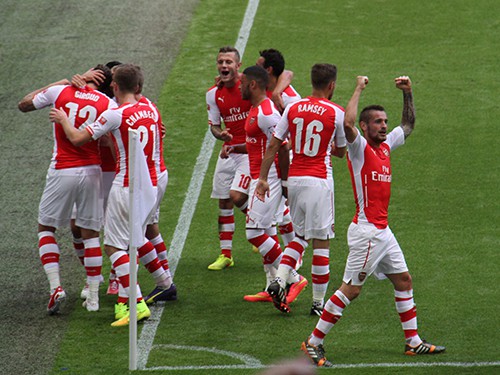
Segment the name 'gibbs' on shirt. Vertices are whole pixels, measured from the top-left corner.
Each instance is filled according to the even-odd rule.
[[[321,116],[327,110],[325,107],[315,104],[301,104],[299,105],[298,106],[298,112],[309,112],[317,114]]]
[[[99,100],[100,96],[93,93],[86,93],[78,91],[75,92],[75,97],[80,99],[89,100],[96,102]]]
[[[132,114],[126,121],[126,122],[131,128],[138,120],[146,118],[150,118],[156,121],[156,117],[155,113],[151,111],[143,110]]]

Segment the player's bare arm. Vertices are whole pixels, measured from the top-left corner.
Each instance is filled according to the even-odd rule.
[[[36,110],[35,106],[33,104],[33,100],[36,95],[41,92],[53,86],[60,85],[67,85],[72,84],[66,79],[62,79],[62,80],[55,82],[52,83],[48,85],[38,89],[28,94],[18,103],[18,107],[20,111],[24,112],[28,112]]]
[[[355,89],[353,94],[350,100],[347,105],[344,120],[344,129],[347,141],[351,143],[355,140],[358,134],[358,131],[355,124],[357,115],[359,100],[362,92],[368,83],[368,76],[358,76]]]
[[[342,158],[345,156],[346,152],[346,146],[342,147],[338,147],[333,144],[332,148],[331,155],[341,159]]]
[[[246,144],[240,144],[236,145],[225,145],[223,146],[221,151],[220,156],[223,160],[229,157],[229,154],[235,153],[240,154],[245,154],[247,153]]]
[[[221,126],[219,125],[212,125],[211,124],[210,129],[212,133],[215,138],[222,141],[227,142],[231,141],[233,137],[227,130],[223,130]]]
[[[66,113],[61,109],[56,108],[52,108],[49,115],[50,121],[61,124],[68,139],[72,144],[76,146],[80,146],[92,140],[91,134],[87,131],[81,131],[75,128],[70,122]]]
[[[288,174],[290,162],[290,151],[289,146],[287,142],[283,142],[278,150],[278,161],[280,170],[281,178],[282,181],[286,181],[288,178]]]
[[[275,158],[276,153],[278,152],[283,142],[283,141],[273,136],[267,148],[261,164],[259,179],[255,191],[256,196],[259,200],[263,201],[265,200],[265,196],[270,197],[270,192],[269,185],[267,181],[268,176],[270,168]]]
[[[271,99],[280,113],[283,113],[284,109],[284,103],[282,97],[283,92],[292,82],[294,74],[293,72],[288,70],[284,70],[280,75],[277,82],[276,86],[272,94]]]
[[[410,78],[407,76],[400,76],[395,79],[395,83],[397,88],[403,91],[403,107],[401,125],[399,125],[403,128],[405,139],[412,133],[415,125],[415,110],[413,101],[413,97]]]
[[[288,190],[287,182],[289,170],[290,160],[290,151],[289,146],[287,142],[283,142],[278,151],[278,162],[280,170],[282,185],[282,195],[287,198],[288,196]]]

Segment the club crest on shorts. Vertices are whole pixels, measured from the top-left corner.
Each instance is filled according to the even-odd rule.
[[[364,281],[366,277],[366,272],[360,272],[358,275],[359,282],[360,281]]]

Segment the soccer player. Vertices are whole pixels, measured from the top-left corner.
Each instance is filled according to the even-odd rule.
[[[84,304],[88,311],[97,311],[99,307],[98,287],[101,275],[102,257],[99,236],[103,215],[100,199],[101,191],[101,177],[100,160],[97,142],[91,142],[83,147],[76,147],[66,138],[63,128],[59,123],[54,123],[54,149],[45,187],[40,203],[38,221],[39,255],[50,285],[50,297],[47,309],[50,315],[57,313],[66,298],[66,294],[61,285],[59,269],[60,250],[55,238],[56,228],[69,225],[74,205],[77,209],[75,221],[81,232],[84,248],[84,260],[89,288],[89,295]],[[117,105],[107,97],[95,89],[99,87],[94,81],[81,88],[70,85],[69,81],[63,80],[32,92],[24,97],[19,104],[19,108],[23,113],[50,106],[61,108],[69,117],[69,126],[76,130],[85,127],[94,121],[102,112]],[[98,65],[95,69],[103,72],[107,76],[99,88],[101,89],[111,81],[111,72],[104,66]]]
[[[266,89],[266,94],[273,102],[281,114],[286,106],[300,99],[300,96],[290,83],[293,77],[293,72],[285,70],[285,61],[283,55],[277,49],[267,49],[259,52],[259,57],[255,64],[265,69],[268,74],[268,83]],[[284,245],[286,247],[295,236],[295,234],[289,208],[284,195],[282,195],[280,206],[282,211],[278,218],[277,226]],[[264,290],[252,295],[245,295],[244,300],[251,302],[272,302],[272,297]],[[289,153],[288,145],[285,141],[284,146],[279,148],[280,153]],[[286,160],[287,165],[289,162],[289,157],[282,156],[278,160]],[[253,248],[254,252],[259,252],[255,245]],[[274,231],[276,227],[272,227],[271,231]],[[297,269],[301,266],[299,262]],[[282,168],[287,168],[287,166],[282,166]]]
[[[102,137],[98,140],[98,148],[101,161],[102,181],[102,197],[103,213],[105,213],[110,189],[116,173],[116,157],[113,143],[110,134]],[[80,229],[75,225],[76,207],[74,207],[70,226],[73,237],[73,246],[80,261],[84,266],[84,247]],[[82,87],[93,82],[97,84],[104,79],[101,71],[92,69],[81,75],[74,75],[71,83],[77,87]],[[114,272],[110,273],[109,285],[107,290],[107,294],[118,294],[118,289],[119,281]],[[113,95],[111,88],[109,84],[104,86],[99,86],[97,89],[112,99]],[[80,294],[81,299],[86,300],[89,295],[89,284],[86,282]],[[110,69],[114,66],[112,62],[104,65]],[[100,284],[104,280],[101,274],[100,279]]]
[[[129,312],[125,302],[135,303],[136,301],[128,301],[130,282],[129,276],[130,268],[129,256],[127,250],[129,243],[129,231],[128,226],[129,204],[128,191],[129,181],[128,128],[135,129],[141,133],[141,141],[146,158],[151,181],[156,190],[158,177],[159,137],[159,131],[160,127],[158,114],[150,105],[136,100],[136,95],[143,81],[143,75],[139,67],[131,64],[124,64],[114,69],[112,85],[119,107],[115,109],[106,111],[94,122],[81,131],[71,127],[65,113],[57,108],[53,108],[50,115],[51,119],[61,123],[68,138],[74,145],[83,145],[112,131],[115,148],[119,153],[117,159],[117,174],[115,178],[109,195],[106,215],[104,244],[106,252],[120,280],[120,287],[118,297],[118,302],[115,306],[115,317],[116,321],[111,324],[115,327],[129,325]],[[137,287],[137,303],[137,320],[147,319],[150,315],[150,311],[142,297],[139,285]],[[137,251],[141,254],[141,248],[150,243],[144,236],[144,244]],[[141,223],[145,229],[147,222]]]
[[[269,76],[269,81],[266,90],[266,94],[273,102],[281,114],[288,105],[301,99],[301,97],[291,84],[287,85],[283,90],[275,91],[281,77],[282,81],[285,74],[291,82],[293,73],[289,71],[285,71],[285,60],[281,52],[275,49],[267,49],[259,52],[260,55],[256,63],[267,71]],[[278,228],[285,247],[294,239],[295,235],[289,208],[286,203],[286,199],[283,195],[281,204],[283,208],[283,216],[278,222]],[[288,147],[280,147],[279,152],[289,152]],[[281,91],[280,95],[277,94]]]
[[[288,198],[296,235],[294,239],[286,248],[278,269],[276,278],[267,289],[273,300],[274,305],[283,312],[289,312],[289,302],[286,297],[285,285],[289,275],[295,268],[309,242],[313,243],[312,279],[313,285],[313,303],[310,314],[321,314],[329,279],[329,242],[334,236],[334,187],[331,160],[331,154],[340,158],[344,156],[346,143],[343,126],[344,110],[336,104],[330,101],[334,92],[337,74],[336,66],[329,64],[316,64],[311,68],[312,95],[288,106],[274,133],[263,160],[256,192],[258,198],[265,201],[273,191],[268,175],[275,155],[284,139],[289,137],[293,156],[289,171],[287,183],[288,189]]]
[[[228,46],[220,48],[216,62],[221,84],[215,85],[207,91],[206,98],[208,117],[208,123],[214,137],[224,142],[218,159],[213,179],[213,186],[211,197],[219,200],[219,236],[221,253],[215,261],[207,267],[211,270],[221,270],[234,265],[232,254],[232,241],[235,228],[234,213],[233,208],[235,204],[244,214],[246,212],[250,179],[248,165],[248,156],[245,151],[241,150],[245,143],[245,136],[244,125],[251,105],[248,100],[243,100],[239,91],[240,81],[238,71],[241,65],[239,51],[233,47]],[[224,121],[224,129],[221,127]]]
[[[285,70],[285,60],[281,52],[275,49],[267,49],[259,52],[259,57],[256,62],[256,65],[260,66],[268,72],[269,76],[269,82],[266,91],[267,96],[271,99],[280,113],[282,113],[287,106],[301,98],[297,91],[289,83],[282,91],[280,88],[276,90],[279,81],[281,80],[280,84],[291,81],[293,77],[293,72]]]
[[[164,162],[163,151],[163,145],[164,125],[162,121],[160,112],[154,103],[142,95],[143,81],[140,81],[138,90],[135,96],[138,101],[147,104],[152,107],[158,116],[161,127],[160,131],[162,135],[159,139],[159,164],[157,183],[157,196],[155,213],[151,218],[146,228],[146,238],[150,241],[139,249],[139,258],[153,277],[157,285],[153,291],[149,293],[145,300],[148,305],[158,301],[171,301],[177,299],[177,291],[176,287],[173,283],[168,263],[166,246],[159,230],[159,224],[160,205],[166,190],[168,182],[168,172]],[[115,270],[111,266],[109,284],[107,294],[118,294],[119,290],[119,280],[116,276]],[[115,155],[109,155],[108,148],[104,146],[100,148],[102,161],[101,168],[104,164],[115,165]],[[111,61],[105,64],[113,71],[116,67],[123,64],[118,61]],[[109,188],[104,190],[105,201],[104,206],[105,207],[111,184]],[[109,134],[99,139],[100,144],[109,137]],[[103,171],[103,181],[109,176]],[[115,173],[113,171],[111,182],[114,178]],[[115,96],[112,92],[107,96]]]
[[[364,136],[359,133],[355,125],[359,99],[368,82],[367,76],[358,76],[356,87],[346,109],[344,125],[348,146],[348,162],[356,203],[356,212],[348,231],[349,253],[341,286],[329,299],[317,324],[311,335],[302,345],[302,349],[317,366],[331,367],[332,363],[325,358],[323,344],[324,338],[342,316],[344,310],[360,293],[363,285],[372,272],[378,278],[388,278],[394,286],[395,304],[400,318],[406,341],[405,355],[436,354],[445,352],[445,347],[431,344],[421,339],[417,330],[417,316],[413,296],[412,281],[401,249],[388,224],[387,218],[392,177],[390,157],[392,151],[403,144],[414,128],[415,118],[411,80],[406,76],[401,76],[395,79],[395,86],[403,92],[403,107],[401,124],[389,132],[387,114],[381,105],[371,105],[362,110],[358,122]]]
[[[268,81],[268,75],[265,69],[258,66],[252,66],[245,69],[241,79],[241,92],[242,98],[251,102],[252,106],[245,124],[246,140],[246,149],[248,153],[251,179],[249,194],[250,198],[249,207],[247,214],[246,235],[249,242],[258,249],[263,259],[264,269],[266,276],[266,288],[276,275],[276,270],[282,257],[282,251],[274,228],[276,224],[278,215],[282,212],[281,201],[282,194],[281,185],[281,178],[286,176],[287,170],[282,171],[278,166],[287,166],[287,162],[277,164],[277,160],[272,161],[270,167],[269,184],[273,187],[272,192],[268,200],[262,201],[255,198],[254,193],[262,163],[262,158],[276,126],[281,117],[278,111],[272,102],[266,95],[266,89]],[[292,302],[307,285],[307,280],[293,271],[285,280],[290,286],[288,297]],[[289,156],[285,153],[280,155]]]

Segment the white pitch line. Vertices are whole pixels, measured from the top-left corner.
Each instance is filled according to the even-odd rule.
[[[337,364],[329,369],[343,369],[366,368],[419,368],[442,367],[468,368],[479,367],[493,367],[500,366],[500,361],[495,361],[493,362],[439,362],[399,363],[370,363],[348,364]],[[150,371],[167,370],[171,371],[176,370],[188,370],[192,371],[199,370],[217,370],[240,369],[262,369],[276,367],[281,367],[278,365],[272,365],[268,366],[262,365],[248,365],[243,364],[239,365],[229,365],[185,366],[157,366],[144,369]]]
[[[207,129],[199,155],[196,162],[183,206],[181,212],[170,246],[169,255],[169,265],[173,276],[180,259],[198,200],[202,185],[215,144],[215,139],[209,130]],[[148,321],[144,324],[138,341],[137,350],[138,354],[137,367],[140,370],[145,369],[147,362],[161,317],[164,307],[163,305],[151,307],[151,316]],[[235,46],[243,57],[244,52],[259,4],[259,0],[249,0],[244,17]]]

